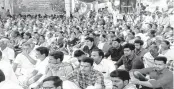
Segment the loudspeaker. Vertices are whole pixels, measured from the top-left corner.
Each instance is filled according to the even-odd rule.
[[[134,13],[134,9],[136,8],[136,0],[120,0],[120,13],[126,13],[124,14],[130,13]]]

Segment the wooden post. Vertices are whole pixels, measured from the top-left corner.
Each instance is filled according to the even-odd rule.
[[[70,8],[71,1],[69,0],[65,0],[65,5],[66,17],[70,17],[71,7]]]
[[[71,8],[70,6],[71,10],[71,13],[74,13],[75,9],[75,0],[70,0],[71,2]]]

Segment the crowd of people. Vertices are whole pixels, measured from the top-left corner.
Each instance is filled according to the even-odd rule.
[[[118,18],[115,21],[113,13],[108,12],[107,8],[101,8],[98,13],[90,11],[88,15],[80,15],[74,14],[77,16],[72,15],[68,18],[63,15],[12,15],[14,16],[9,15],[5,18],[1,18],[0,27],[0,89],[174,89],[173,85],[174,51],[174,25],[170,22],[174,13],[161,12],[157,10],[154,12],[149,12],[145,10],[138,15],[132,14],[131,22],[124,14],[122,19]]]

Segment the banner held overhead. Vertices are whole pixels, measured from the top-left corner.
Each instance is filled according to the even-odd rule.
[[[11,0],[14,1],[13,4],[14,14],[49,14],[47,15],[52,14],[62,14],[65,10],[65,4],[64,0]]]

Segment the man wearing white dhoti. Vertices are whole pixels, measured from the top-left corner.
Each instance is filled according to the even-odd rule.
[[[2,55],[3,55],[1,51],[0,52],[0,70],[2,70],[5,75],[6,78],[5,81],[10,81],[17,84],[19,83],[15,74],[13,70],[11,65],[6,61],[2,60]]]
[[[2,73],[4,72],[0,70],[0,89],[24,89],[22,88],[17,84],[13,82],[6,80],[5,81],[6,78],[4,73]]]

